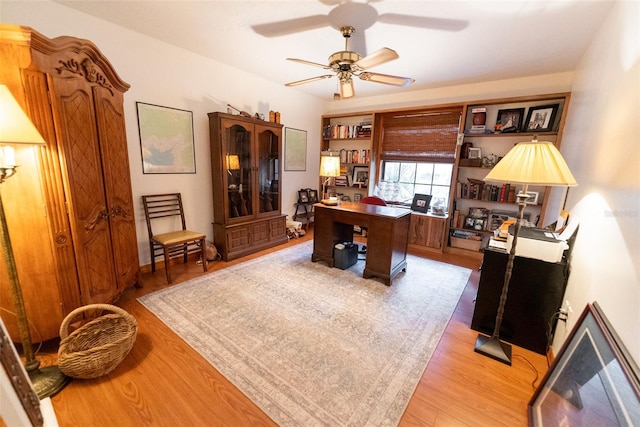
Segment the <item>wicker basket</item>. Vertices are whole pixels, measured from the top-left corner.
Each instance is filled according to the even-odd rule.
[[[89,379],[101,376],[110,372],[127,356],[135,341],[137,333],[137,323],[134,317],[121,308],[107,304],[91,304],[76,309],[69,313],[63,321],[60,328],[61,343],[58,352],[58,364],[61,371],[68,376],[75,378]],[[78,314],[89,310],[107,310],[114,313],[105,314],[83,325],[68,335],[68,327],[70,323]]]

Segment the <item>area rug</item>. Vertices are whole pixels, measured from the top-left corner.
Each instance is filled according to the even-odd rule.
[[[377,280],[361,278],[364,260],[347,270],[327,267],[325,263],[311,263],[312,245],[310,241],[214,272],[142,297],[138,300],[196,350],[278,424],[284,426],[394,426],[398,423],[467,283],[471,270],[408,255],[408,270],[397,275],[390,287]]]

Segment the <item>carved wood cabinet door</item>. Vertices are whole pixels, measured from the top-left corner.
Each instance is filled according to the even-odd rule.
[[[80,284],[81,302],[85,304],[112,300],[124,287],[137,284],[140,279],[134,212],[125,128],[122,93],[112,88],[88,84],[77,78],[55,79],[55,109],[60,132],[60,151],[66,165],[66,185],[68,207],[72,225],[72,231]]]
[[[60,151],[66,165],[65,191],[67,195],[67,203],[72,226],[72,235],[80,285],[81,301],[86,304],[108,300],[117,290],[117,285],[109,221],[110,213],[107,205],[93,95],[91,88],[78,85],[78,79],[63,79],[55,81],[55,99],[54,103],[60,135],[58,137]]]

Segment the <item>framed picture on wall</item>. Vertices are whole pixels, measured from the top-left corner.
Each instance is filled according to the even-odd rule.
[[[143,174],[177,174],[196,173],[193,122],[193,113],[189,111],[139,102],[136,102],[143,169]]]
[[[291,128],[285,128],[284,147],[284,167],[285,171],[306,171],[307,140],[307,131]]]

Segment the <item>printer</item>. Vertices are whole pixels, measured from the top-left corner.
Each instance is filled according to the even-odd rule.
[[[567,241],[559,234],[551,230],[529,227],[520,227],[516,248],[516,256],[531,258],[554,263],[562,261],[563,254],[565,250],[570,249]],[[515,225],[510,225],[507,238],[506,247],[507,253],[511,250],[515,229]]]

